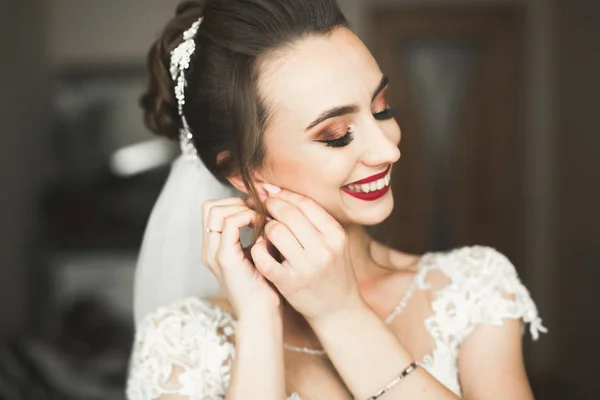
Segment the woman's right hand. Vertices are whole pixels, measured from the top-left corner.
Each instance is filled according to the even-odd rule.
[[[240,229],[245,226],[253,226],[258,220],[259,216],[257,212],[249,207],[248,203],[239,197],[231,197],[207,202],[203,204],[203,223],[204,235],[202,257],[204,264],[210,268],[226,291],[230,302],[236,314],[238,320],[258,315],[267,315],[281,312],[281,299],[279,294],[268,282],[255,267],[250,254],[260,249],[266,251],[266,241],[260,239],[249,249],[243,249],[240,240]],[[213,229],[212,233],[207,232],[207,228]]]

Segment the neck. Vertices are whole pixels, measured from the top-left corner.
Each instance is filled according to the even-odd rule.
[[[348,240],[348,247],[352,264],[358,284],[359,288],[367,286],[377,278],[385,271],[381,261],[378,262],[373,250],[374,241],[366,230],[364,226],[356,224],[344,226]]]
[[[353,225],[344,226],[348,240],[348,248],[350,253],[350,257],[358,284],[359,290],[371,286],[382,274],[386,270],[381,265],[374,260],[372,250],[373,240],[366,230],[364,226],[355,224]],[[303,317],[286,302],[284,304],[284,319],[296,328],[292,328],[306,338],[308,337],[310,342],[314,342],[315,339],[314,334]],[[284,326],[289,325],[284,323]]]

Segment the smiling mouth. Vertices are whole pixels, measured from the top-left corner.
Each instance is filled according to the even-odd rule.
[[[377,180],[368,183],[356,184],[352,184],[344,186],[343,188],[353,192],[360,193],[368,193],[377,191],[389,186],[391,178],[391,166],[390,166],[385,176]]]

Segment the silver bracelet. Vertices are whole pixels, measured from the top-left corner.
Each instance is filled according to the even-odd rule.
[[[415,370],[418,366],[417,362],[413,362],[396,378],[391,382],[384,388],[374,395],[369,397],[367,400],[377,400],[397,384],[409,374]]]

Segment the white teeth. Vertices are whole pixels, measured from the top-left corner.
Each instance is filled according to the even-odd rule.
[[[347,186],[348,189],[355,192],[359,192],[368,193],[373,191],[380,190],[389,185],[391,178],[391,168],[387,175],[383,178],[376,181],[364,184],[358,185],[351,185]]]

